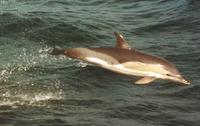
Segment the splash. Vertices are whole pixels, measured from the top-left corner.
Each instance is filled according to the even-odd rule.
[[[38,87],[40,86],[32,83],[26,84],[28,85],[24,85],[20,84],[22,83],[18,84],[23,86],[21,88],[20,86],[13,88],[6,88],[7,91],[2,90],[1,94],[0,95],[0,107],[4,106],[8,106],[14,108],[16,108],[22,106],[48,106],[46,107],[50,106],[49,102],[52,101],[57,100],[61,100],[65,97],[64,96],[63,90],[60,84],[60,81],[56,80],[57,81],[52,82],[50,86],[46,88]]]
[[[0,73],[0,80],[2,81],[6,81],[12,73],[13,72],[8,70],[4,69],[6,70],[1,70]]]
[[[77,63],[76,66],[77,67],[86,67],[90,64],[83,62],[81,62],[81,61]]]
[[[13,108],[17,108],[21,106],[39,106],[48,107],[51,105],[47,102],[55,100],[62,100],[63,98],[63,93],[61,90],[60,92],[56,92],[52,93],[53,92],[41,93],[34,93],[33,95],[27,94],[23,94],[13,95],[9,92],[7,92],[3,94],[3,98],[0,103],[0,107],[5,106],[9,106]]]
[[[47,51],[50,49],[48,47],[44,47],[36,50],[29,50],[25,48],[21,49],[20,54],[15,55],[18,57],[12,58],[11,56],[12,61],[11,61],[5,65],[1,65],[4,67],[0,69],[0,90],[1,88],[0,97],[0,107],[4,106],[8,106],[14,108],[21,106],[49,106],[49,101],[56,100],[61,100],[63,97],[63,92],[61,87],[60,86],[60,82],[57,80],[52,80],[52,79],[45,76],[41,80],[41,76],[34,76],[37,74],[41,74],[45,75],[46,74],[41,72],[36,68],[41,68],[41,69],[47,65],[57,61],[57,59],[48,55]]]
[[[34,67],[36,66],[40,66],[51,63],[51,61],[56,61],[56,59],[52,57],[49,56],[47,52],[49,49],[50,48],[46,46],[46,47],[40,49],[32,52],[29,52],[28,49],[24,48],[20,50],[23,50],[17,56],[17,57],[11,59],[13,60],[3,66],[3,68],[0,68],[0,81],[8,81],[10,77],[14,76],[14,74],[16,74],[20,72],[24,72],[29,70],[29,69]]]

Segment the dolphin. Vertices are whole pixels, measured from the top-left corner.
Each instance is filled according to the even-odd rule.
[[[130,46],[121,34],[117,32],[113,32],[116,38],[116,46],[114,47],[110,47],[88,48],[70,48],[66,49],[60,48],[55,48],[51,50],[50,54],[55,55],[59,55],[61,54],[71,58],[73,58],[88,62],[96,65],[108,70],[122,74],[134,76],[138,76],[143,77],[135,82],[137,84],[148,84],[153,81],[157,79],[172,80],[170,81],[178,82],[181,84],[185,85],[189,85],[191,83],[190,82],[183,78],[183,77],[179,71],[174,64],[171,63],[165,59],[160,57],[147,54],[130,47]]]

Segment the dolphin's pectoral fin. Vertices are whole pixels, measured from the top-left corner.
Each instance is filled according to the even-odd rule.
[[[155,80],[157,78],[151,77],[145,77],[135,82],[137,84],[142,84],[140,85],[144,84],[147,84]]]
[[[131,48],[124,38],[120,33],[116,32],[114,32],[116,39],[117,43],[116,47],[121,48],[127,49],[131,49]]]

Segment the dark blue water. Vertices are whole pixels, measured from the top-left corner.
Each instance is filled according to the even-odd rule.
[[[0,126],[28,126],[32,125],[37,126],[49,125],[76,126],[200,126],[200,54],[200,0],[194,0],[102,0],[0,0]],[[124,76],[93,66],[61,56],[56,57],[48,54],[47,50],[53,47],[58,46],[65,48],[76,47],[88,47],[111,46],[115,45],[114,31],[122,32],[125,37],[131,46],[145,52],[163,57],[174,63],[178,67],[185,77],[192,82],[190,86],[181,86],[174,82],[158,80],[147,86],[138,86],[133,83],[139,78]]]

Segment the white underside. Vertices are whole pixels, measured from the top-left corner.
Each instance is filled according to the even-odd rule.
[[[89,62],[94,63],[94,64],[99,65],[104,68],[112,71],[128,75],[141,76],[147,76],[151,77],[162,78],[162,76],[164,75],[160,74],[166,70],[163,70],[160,65],[144,64],[145,63],[133,62],[128,62],[129,64],[137,67],[139,69],[129,68],[131,67],[126,67],[126,63],[124,64],[110,64],[107,62],[101,59],[94,57],[86,57],[85,60]],[[159,72],[157,72],[152,70],[152,71],[146,68],[148,68],[149,67],[156,67],[153,69],[157,68],[155,69]],[[146,69],[142,69],[144,68],[144,65]],[[160,69],[160,71],[157,70],[158,69]]]

